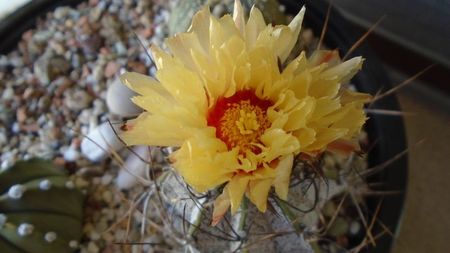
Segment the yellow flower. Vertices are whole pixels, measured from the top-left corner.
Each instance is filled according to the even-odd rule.
[[[155,46],[151,48],[153,58],[158,69],[155,79],[135,73],[126,73],[121,77],[124,83],[139,94],[133,101],[145,110],[138,118],[128,122],[129,130],[121,136],[128,145],[177,146],[178,150],[171,155],[173,166],[196,191],[203,192],[226,183],[223,193],[216,199],[213,224],[217,222],[231,206],[232,213],[236,212],[245,193],[261,212],[265,212],[269,192],[272,186],[280,198],[287,199],[291,171],[294,157],[301,153],[312,156],[325,150],[329,147],[339,147],[335,141],[350,142],[359,132],[366,119],[362,106],[371,96],[344,89],[341,84],[347,82],[361,67],[363,60],[360,56],[341,63],[337,51],[317,51],[307,58],[304,52],[289,63],[285,62],[298,39],[305,10],[301,10],[288,26],[283,25],[275,26],[265,24],[262,14],[257,8],[252,8],[247,22],[245,22],[241,4],[236,0],[233,18],[229,14],[219,19],[211,16],[208,8],[204,8],[193,17],[192,24],[188,32],[178,34],[165,40],[170,54]]]

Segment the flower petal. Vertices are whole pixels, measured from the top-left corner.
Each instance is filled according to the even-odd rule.
[[[235,214],[241,204],[242,198],[244,194],[247,189],[247,186],[249,181],[249,177],[246,176],[236,175],[229,181],[227,185],[229,197],[230,197],[231,205],[231,214]]]
[[[244,38],[245,38],[245,24],[244,11],[240,0],[235,0],[234,7],[233,15],[233,19],[235,23],[236,26]]]
[[[275,169],[277,174],[275,179],[273,183],[275,190],[275,191],[280,198],[284,200],[287,200],[289,188],[291,171],[292,171],[294,156],[291,154],[279,159],[281,160],[280,161]]]
[[[193,71],[199,71],[194,67],[196,66],[193,60],[191,55],[191,51],[195,51],[196,53],[206,55],[206,52],[199,42],[198,36],[194,33],[181,33],[167,39],[165,42],[168,47],[173,55],[178,59],[182,61],[185,67]]]
[[[348,133],[348,129],[342,128],[337,129],[333,128],[317,128],[316,126],[316,138],[314,142],[306,147],[303,147],[302,150],[303,151],[307,153],[311,153],[324,150],[328,144],[336,140],[344,137]]]
[[[304,5],[301,10],[299,12],[290,23],[288,27],[292,32],[292,34],[290,39],[284,46],[280,46],[284,49],[280,52],[279,56],[282,62],[284,62],[287,58],[295,45],[298,39],[306,9]]]
[[[147,96],[152,96],[156,95],[168,98],[171,98],[170,94],[158,81],[151,77],[134,72],[126,72],[120,76],[121,81],[127,86],[134,91],[142,95]]]
[[[185,126],[181,128],[180,123],[174,120],[169,120],[166,118],[159,116],[152,115],[148,113],[143,113],[136,119],[128,121],[127,125],[130,129],[121,134],[121,138],[129,145],[143,145],[166,146],[180,146],[187,137],[191,134],[188,128]]]
[[[254,46],[260,33],[266,28],[266,24],[264,20],[264,18],[260,10],[254,6],[251,9],[248,21],[245,28],[246,32],[245,31],[246,36],[245,39],[247,46],[248,49],[252,49]]]
[[[281,129],[268,129],[261,137],[261,142],[268,148],[262,152],[266,153],[264,159],[266,162],[270,162],[278,157],[284,156],[289,154],[294,153],[299,151],[300,146],[297,139],[292,135],[287,133]]]
[[[158,70],[156,74],[157,78],[164,87],[175,99],[180,105],[198,113],[203,115],[206,112],[208,105],[206,94],[202,81],[197,74],[185,68],[178,62],[169,60],[166,64],[171,64],[171,68],[163,68]]]
[[[355,57],[351,59],[347,61],[346,61],[324,71],[321,75],[323,78],[337,80],[337,82],[343,83],[347,83],[362,67],[362,66],[364,59],[361,57]]]
[[[221,221],[228,210],[231,204],[227,189],[227,185],[223,190],[222,194],[217,197],[214,202],[214,207],[212,221],[210,225],[215,226]]]
[[[249,182],[249,185],[248,196],[251,202],[255,204],[259,211],[264,213],[266,211],[267,207],[267,200],[269,191],[273,181],[273,179],[262,179],[260,180],[253,180]]]
[[[172,155],[174,162],[174,166],[184,178],[189,185],[199,192],[203,192],[215,187],[231,179],[233,175],[233,171],[240,166],[237,160],[238,153],[237,148],[228,152],[225,144],[213,136],[199,135],[184,142],[181,148]]]
[[[315,130],[314,130],[310,128],[303,128],[293,132],[293,135],[296,137],[300,144],[301,150],[313,143],[315,140],[316,134]]]
[[[283,129],[286,131],[294,131],[307,125],[307,122],[311,115],[315,107],[315,101],[316,100],[311,97],[306,97],[308,98],[303,99],[296,107],[289,112],[289,119]]]
[[[223,43],[224,43],[230,38],[234,36],[242,37],[240,32],[236,26],[231,16],[229,15],[225,15],[218,20],[214,17],[211,16],[210,23],[210,49],[217,49],[221,47]]]
[[[342,139],[337,139],[339,140],[334,141],[327,145],[327,150],[333,152],[340,154],[347,155],[349,155],[354,152],[358,152],[360,151],[360,147],[358,142],[356,141],[350,141]]]
[[[208,52],[210,45],[209,39],[210,37],[210,20],[211,16],[210,11],[208,6],[205,6],[193,16],[192,23],[189,29],[188,28],[188,32],[192,32],[196,34],[198,37],[199,42],[205,51]]]

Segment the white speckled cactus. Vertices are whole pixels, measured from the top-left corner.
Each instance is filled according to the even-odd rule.
[[[0,253],[18,253],[55,252],[62,253],[75,251],[82,234],[81,228],[82,220],[82,212],[83,194],[74,188],[73,182],[69,181],[66,174],[54,167],[52,163],[38,159],[31,159],[27,161],[20,161],[8,169],[0,172]]]

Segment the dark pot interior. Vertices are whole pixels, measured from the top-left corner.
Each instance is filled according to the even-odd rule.
[[[406,149],[405,130],[402,118],[397,116],[371,115],[366,127],[370,141],[374,146],[369,155],[369,166],[373,167],[389,160]],[[399,191],[403,194],[389,196],[384,198],[378,219],[394,233],[398,230],[403,209],[407,181],[408,167],[407,156],[405,155],[386,167],[382,173],[369,179],[374,182],[383,182],[383,186],[373,190]],[[352,56],[360,55],[366,58],[362,71],[353,79],[353,83],[357,86],[358,90],[374,95],[381,89],[386,90],[390,89],[390,81],[376,55],[371,51],[369,46],[364,43],[353,52]],[[359,38],[363,34],[357,34],[355,26],[341,16],[337,10],[332,9],[324,42],[328,47],[339,50],[343,56]],[[305,1],[281,0],[289,13],[297,13],[302,6],[306,4],[305,26],[311,28],[316,36],[320,36],[329,4],[323,0]],[[373,103],[372,108],[391,110],[401,110],[395,96],[390,96]],[[366,252],[376,252],[383,253],[390,252],[394,238],[386,235],[377,240],[377,248],[368,248]],[[368,210],[374,210],[380,198],[367,198]],[[375,228],[375,234],[381,229]]]
[[[374,147],[369,154],[369,166],[375,166],[387,161],[406,149],[406,144],[402,117],[371,115],[366,127],[370,140]],[[4,54],[15,48],[23,33],[34,26],[37,17],[43,16],[48,11],[62,5],[76,5],[81,0],[62,0],[58,1],[48,0],[36,0],[26,5],[5,19],[0,24],[0,53]],[[383,186],[375,190],[401,191],[403,194],[385,197],[379,216],[379,220],[395,233],[398,227],[403,208],[407,179],[407,157],[403,156],[391,164],[380,174],[370,180],[384,182]],[[352,80],[359,90],[375,95],[382,86],[387,90],[390,86],[390,81],[381,64],[368,46],[363,44],[352,55],[363,55],[366,60],[362,71]],[[355,33],[355,28],[336,11],[332,10],[324,43],[329,47],[338,49],[343,56],[360,35]],[[307,10],[305,20],[305,26],[313,29],[316,36],[320,36],[328,6],[325,0],[304,1],[286,0],[279,0],[285,5],[288,12],[297,13],[301,6],[306,3]],[[368,248],[366,252],[377,252],[384,253],[389,252],[393,243],[393,238],[387,235],[377,240],[377,248]],[[373,108],[395,110],[400,110],[397,100],[393,95],[373,103]],[[374,210],[380,198],[367,198],[368,210]]]

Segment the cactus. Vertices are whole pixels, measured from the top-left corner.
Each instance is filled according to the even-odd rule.
[[[26,161],[20,161],[8,169],[0,172],[0,248],[2,253],[45,252],[55,252],[62,253],[75,251],[82,234],[82,205],[84,197],[82,193],[75,189],[73,182],[69,180],[66,174],[54,167],[52,163],[39,159],[31,159]]]
[[[217,5],[223,5],[230,14],[232,12],[234,4],[234,0],[223,1],[213,0],[192,0],[188,1],[182,0],[180,1],[175,1],[174,7],[172,11],[168,25],[169,33],[173,35],[179,32],[183,32],[187,30],[191,22],[192,16],[203,6],[207,5],[213,8]],[[242,3],[248,14],[253,4],[261,10],[262,9],[265,20],[270,23],[282,24],[286,23],[286,17],[282,11],[280,10],[278,0],[243,0]]]

